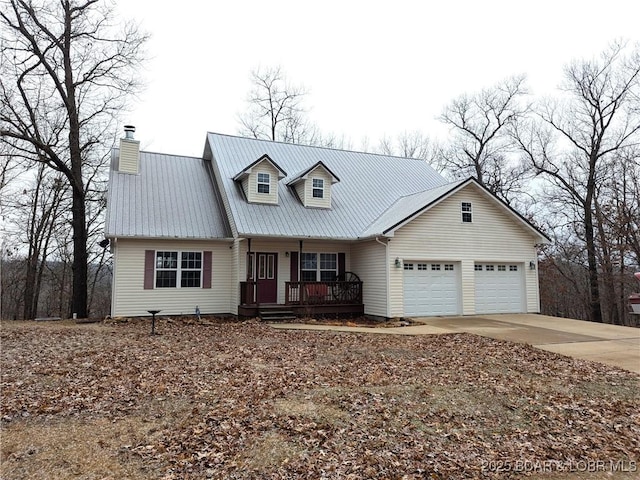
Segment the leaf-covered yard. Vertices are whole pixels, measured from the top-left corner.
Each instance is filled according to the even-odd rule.
[[[1,478],[165,479],[202,478],[409,478],[502,478],[528,473],[541,478],[601,478],[604,470],[616,470],[613,478],[633,478],[640,455],[640,421],[639,376],[615,368],[564,357],[525,346],[464,334],[414,337],[323,332],[281,331],[259,323],[188,324],[160,321],[158,336],[149,336],[149,322],[140,320],[123,324],[103,325],[3,322],[1,332],[2,405]]]

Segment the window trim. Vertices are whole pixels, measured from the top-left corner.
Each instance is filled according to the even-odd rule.
[[[168,250],[154,250],[154,266],[153,289],[200,289],[204,288],[204,274],[205,252],[202,250]],[[177,264],[175,268],[159,268],[157,263],[158,261],[158,254],[160,252],[172,254],[176,252]],[[158,271],[176,271],[176,286],[158,286]],[[199,254],[200,269],[196,268],[182,267],[182,255],[186,253],[194,253]],[[199,272],[199,286],[182,286],[182,271],[189,272]]]
[[[339,275],[340,262],[339,259],[339,253],[335,252],[317,252],[301,252],[300,263],[300,281],[314,282],[333,281],[333,280],[322,280],[322,272],[335,272],[334,279]],[[311,272],[315,270],[303,267],[304,257],[306,255],[315,255],[315,262],[316,264],[315,273],[316,271],[315,280],[303,280],[304,272]],[[321,255],[333,255],[335,259],[335,269],[322,268]]]
[[[462,203],[461,201],[461,219],[462,223],[473,223],[473,211],[472,202],[467,202],[463,201]]]
[[[319,178],[315,177],[317,178],[312,178],[312,197],[316,199],[324,199],[324,180],[323,178]],[[316,185],[316,180],[319,184],[319,186]],[[317,196],[316,193],[320,193]]]
[[[270,195],[270,182],[271,174],[268,172],[257,172],[256,177],[256,192],[259,194]],[[266,191],[261,191],[261,187],[266,187]],[[261,176],[266,176],[266,181],[264,177],[261,181]]]

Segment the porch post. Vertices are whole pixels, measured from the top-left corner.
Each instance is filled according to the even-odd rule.
[[[298,280],[301,281],[302,281],[301,270],[302,254],[303,244],[303,240],[299,240],[299,247],[298,266]]]
[[[248,238],[247,241],[248,248],[247,249],[246,266],[246,270],[247,284],[251,290],[253,303],[258,304],[258,290],[257,283],[253,279],[253,270],[254,266],[252,260],[251,242],[251,238]]]
[[[248,282],[251,278],[251,273],[249,268],[251,255],[251,238],[248,238],[247,241],[248,246],[246,262],[245,266],[246,270],[246,279]]]

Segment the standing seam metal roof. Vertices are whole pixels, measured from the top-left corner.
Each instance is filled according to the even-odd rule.
[[[105,233],[107,237],[134,237],[199,239],[230,238],[231,234],[217,194],[213,186],[209,162],[199,158],[144,152],[140,152],[140,163],[139,174],[121,173],[115,169],[118,162],[119,149],[113,149],[112,154],[112,166],[110,175]]]
[[[220,182],[229,201],[230,210],[240,236],[274,236],[304,238],[355,239],[380,234],[383,230],[370,228],[375,221],[400,198],[446,185],[447,181],[423,160],[275,142],[210,133],[206,136],[208,144],[221,175]],[[279,182],[278,195],[278,205],[266,205],[247,202],[234,181],[234,175],[266,154],[284,170],[295,174],[286,177]],[[304,171],[320,161],[340,178],[340,182],[331,187],[332,209],[305,208],[287,183],[293,179],[296,172]],[[406,216],[412,214],[413,202],[396,206],[395,214]]]

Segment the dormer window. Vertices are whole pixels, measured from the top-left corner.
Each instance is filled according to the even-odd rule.
[[[324,198],[324,180],[320,178],[314,178],[312,179],[313,187],[313,198],[317,198],[320,199]]]
[[[270,192],[270,173],[259,172],[257,175],[257,189],[258,193],[269,194]]]
[[[287,185],[293,189],[303,205],[308,208],[323,208],[327,209],[331,208],[332,186],[340,181],[338,177],[321,161],[320,161],[294,176],[287,184]]]
[[[287,173],[272,160],[268,155],[264,154],[254,162],[233,177],[233,180],[239,183],[247,201],[251,203],[256,203],[278,205],[278,187],[279,181],[287,176]]]

